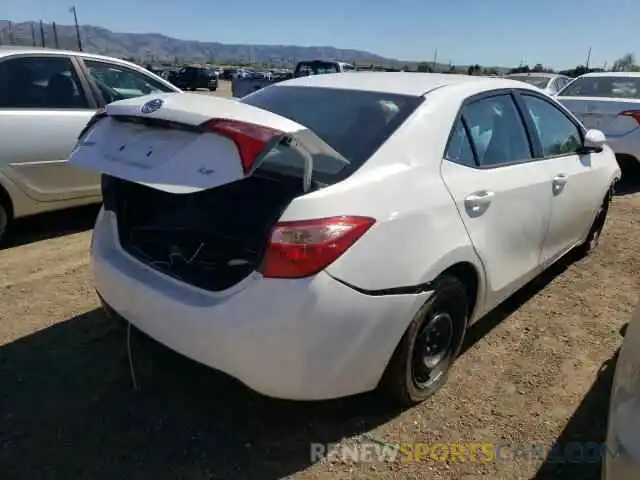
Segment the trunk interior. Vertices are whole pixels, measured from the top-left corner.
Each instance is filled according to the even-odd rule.
[[[121,246],[131,255],[159,271],[193,285],[211,291],[224,290],[243,280],[260,266],[271,229],[289,203],[303,191],[301,179],[273,174],[257,173],[251,177],[213,189],[191,194],[170,194],[141,185],[112,177],[103,176],[103,192],[105,208],[116,212]]]

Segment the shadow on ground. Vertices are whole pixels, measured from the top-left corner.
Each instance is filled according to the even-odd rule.
[[[8,248],[13,247],[92,229],[100,207],[100,204],[76,208],[42,214],[17,220],[11,227],[6,239],[1,248]]]
[[[624,172],[621,180],[616,187],[615,195],[628,195],[638,193],[640,192],[640,167],[635,167],[633,168],[627,167]]]
[[[590,443],[604,444],[606,436],[608,410],[617,354],[603,364],[595,381],[557,439],[557,455],[550,455],[537,472],[535,479],[551,479],[563,480],[567,479],[592,480],[599,480],[601,476],[601,463],[595,456],[585,451],[584,455],[580,454],[580,446],[587,448],[585,444]]]
[[[50,327],[0,348],[0,462],[3,479],[89,478],[93,479],[145,478],[164,479],[275,479],[291,475],[311,465],[310,442],[330,443],[368,431],[400,414],[371,394],[331,402],[299,403],[268,399],[250,391],[230,378],[178,355],[138,333],[133,334],[133,350],[140,391],[133,391],[129,378],[124,329],[106,318],[101,311],[95,310]],[[562,264],[555,266],[470,329],[464,352],[532,297],[567,267]]]
[[[576,254],[570,253],[533,280],[511,297],[497,307],[491,312],[471,326],[468,331],[465,338],[465,342],[461,350],[461,355],[467,352],[471,347],[494,329],[541,291],[557,277],[567,270],[571,264],[580,259]]]
[[[133,348],[140,391],[131,389],[125,344],[125,330],[106,318],[101,311],[96,310],[51,327],[0,348],[0,462],[3,479],[46,478],[109,479],[131,478],[176,479],[252,478],[268,480],[290,475],[310,465],[310,442],[330,443],[369,430],[393,417],[397,412],[392,412],[372,395],[331,402],[301,403],[271,400],[254,393],[227,377],[178,355],[136,332],[133,336]]]

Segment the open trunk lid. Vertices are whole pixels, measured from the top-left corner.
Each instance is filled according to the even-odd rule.
[[[614,137],[626,135],[639,127],[639,123],[636,119],[636,115],[631,112],[640,112],[640,100],[602,97],[566,97],[560,96],[555,98],[559,101],[575,115],[579,118],[587,129],[597,129],[603,131],[606,135]]]
[[[350,163],[346,159],[306,127],[281,116],[234,100],[188,93],[170,93],[123,100],[110,104],[92,120],[81,136],[69,159],[71,164],[170,193],[183,194],[197,192],[221,186],[248,177],[263,163],[275,162],[282,165],[295,176],[300,176],[305,192],[311,187],[314,159],[339,170]]]

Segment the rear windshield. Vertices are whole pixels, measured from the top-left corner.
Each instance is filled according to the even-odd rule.
[[[282,86],[261,89],[239,101],[283,116],[308,128],[351,163],[346,166],[340,166],[336,172],[335,162],[314,161],[314,180],[328,184],[335,183],[346,178],[361,166],[390,136],[416,108],[423,99],[419,97],[366,91],[308,87]],[[286,167],[300,169],[304,168],[299,161]]]
[[[558,96],[566,97],[570,96],[579,97],[599,97],[640,99],[640,77],[610,76],[595,76],[591,77],[582,77],[575,80],[560,92]]]
[[[551,79],[549,77],[537,76],[521,76],[515,75],[517,76],[506,76],[507,79],[522,81],[535,86],[542,89],[546,88],[548,84]]]

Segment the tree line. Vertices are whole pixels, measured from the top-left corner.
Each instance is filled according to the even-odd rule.
[[[426,62],[422,62],[416,66],[416,71],[421,72],[429,72],[450,73],[488,76],[501,74],[497,67],[484,67],[478,64],[460,67],[451,64],[448,68],[442,69],[434,68],[433,64]],[[594,72],[603,72],[606,68],[594,68],[584,65],[578,65],[571,69],[561,70],[557,72],[539,63],[531,67],[528,65],[523,65],[505,70],[507,74],[518,73],[556,73],[572,77],[577,77],[584,74]],[[613,62],[611,67],[611,71],[616,72],[640,72],[640,65],[636,64],[635,54],[627,53]],[[405,66],[405,70],[410,70],[409,66]]]

